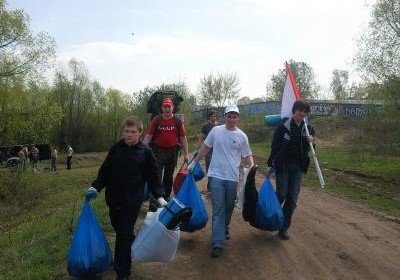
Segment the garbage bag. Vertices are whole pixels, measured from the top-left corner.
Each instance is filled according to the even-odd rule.
[[[263,230],[272,231],[278,230],[282,227],[284,218],[281,206],[279,203],[276,193],[269,178],[270,177],[266,177],[262,186],[259,191],[258,195],[258,199],[256,211],[256,227]]]
[[[200,162],[197,162],[194,167],[192,172],[194,179],[196,182],[204,178],[205,176],[205,174],[201,166]]]
[[[169,230],[159,221],[158,217],[163,208],[159,208],[156,212],[148,212],[146,218],[143,222],[136,238],[131,247],[131,253],[132,261],[137,262],[167,262],[172,261],[175,256],[180,236],[180,229]]]
[[[180,190],[176,196],[177,199],[186,206],[191,208],[192,214],[190,220],[186,222],[182,223],[181,228],[180,226],[181,231],[189,232],[193,232],[201,229],[205,227],[208,221],[208,217],[205,205],[193,177],[192,173],[187,174],[184,182]]]
[[[243,167],[243,177],[239,184],[239,185],[237,193],[237,201],[234,209],[241,210],[243,209],[244,199],[244,195],[245,187],[247,179],[248,173],[249,175],[250,168],[246,167]]]
[[[68,254],[67,269],[71,276],[80,277],[90,277],[108,270],[113,265],[112,253],[108,243],[92,209],[88,201],[85,200],[77,225]]]
[[[249,225],[255,226],[256,224],[256,211],[258,199],[258,195],[255,183],[255,177],[258,166],[256,165],[250,169],[246,179],[244,190],[244,200],[242,213],[243,219],[251,224]]]

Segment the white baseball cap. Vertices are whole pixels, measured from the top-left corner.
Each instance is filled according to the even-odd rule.
[[[234,112],[238,114],[240,114],[239,111],[239,107],[238,109],[237,105],[233,104],[228,105],[225,109],[224,115],[225,114],[226,114],[230,112]]]

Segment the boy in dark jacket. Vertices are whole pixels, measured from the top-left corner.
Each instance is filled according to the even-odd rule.
[[[100,192],[105,186],[105,198],[108,206],[111,223],[116,233],[114,264],[114,269],[117,274],[117,279],[128,279],[131,268],[131,245],[134,240],[134,226],[143,202],[144,192],[144,188],[146,183],[159,204],[163,206],[168,203],[164,200],[165,190],[161,183],[155,158],[151,150],[144,145],[139,139],[143,126],[142,122],[136,117],[129,117],[124,120],[123,124],[122,139],[111,147],[107,156],[100,168],[98,174],[97,179],[92,182],[92,186],[87,190],[86,197],[87,200],[97,197],[97,192]]]
[[[284,222],[283,227],[279,231],[278,236],[284,240],[288,240],[289,236],[287,232],[291,223],[291,219],[296,207],[299,194],[302,177],[302,173],[306,173],[309,165],[310,160],[308,153],[310,149],[309,142],[314,142],[314,131],[312,127],[308,126],[310,136],[307,137],[304,125],[304,119],[310,111],[310,105],[303,100],[298,100],[293,104],[292,111],[292,117],[285,120],[279,125],[274,133],[271,146],[271,153],[268,160],[268,174],[272,173],[275,168],[277,189],[276,190],[279,202],[283,205]]]

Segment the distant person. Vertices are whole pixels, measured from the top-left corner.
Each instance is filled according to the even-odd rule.
[[[51,167],[50,171],[57,171],[57,162],[58,152],[54,147],[52,148],[51,149]]]
[[[38,171],[37,166],[39,159],[39,151],[35,145],[32,145],[30,151],[31,159],[33,167],[33,170],[34,172]]]
[[[18,153],[18,157],[19,161],[18,166],[18,170],[21,171],[25,170],[26,163],[25,152],[24,147],[21,147],[21,148]]]
[[[200,150],[203,141],[208,135],[214,126],[218,125],[217,121],[217,114],[216,110],[212,109],[210,111],[208,115],[209,119],[207,123],[206,123],[202,126],[201,131],[198,135],[197,138],[196,147],[195,145],[196,150]],[[209,166],[211,161],[213,148],[212,150],[212,147],[207,154],[205,156],[206,172],[208,172]],[[208,180],[207,187],[207,191],[211,192],[210,191],[209,182]]]
[[[71,169],[72,161],[72,155],[74,151],[73,150],[71,146],[71,145],[68,144],[67,147],[67,169],[69,170]]]
[[[308,169],[310,160],[308,153],[310,149],[309,142],[314,142],[314,129],[309,125],[309,131],[311,135],[307,137],[304,125],[304,119],[308,114],[310,110],[310,105],[301,99],[294,102],[292,109],[292,116],[280,124],[274,133],[271,145],[271,152],[268,161],[268,166],[267,174],[271,174],[275,169],[277,190],[276,191],[280,204],[283,204],[284,223],[282,228],[279,230],[278,235],[282,240],[289,240],[288,230],[291,224],[291,220],[297,204],[297,200],[299,195],[302,177],[302,173],[306,173]]]
[[[25,146],[23,147],[24,159],[24,169],[25,171],[30,163],[29,156],[29,151],[27,146]]]
[[[117,279],[128,279],[131,271],[131,246],[135,238],[134,231],[134,226],[142,205],[144,196],[144,189],[146,183],[153,195],[161,206],[168,204],[163,197],[165,194],[165,190],[161,182],[155,158],[151,150],[142,143],[139,138],[143,128],[142,122],[137,117],[128,117],[123,121],[122,128],[122,139],[111,147],[105,160],[99,169],[97,179],[93,181],[92,186],[87,190],[86,199],[89,200],[98,196],[96,194],[106,187],[105,194],[106,204],[108,205],[111,223],[116,233],[115,251],[114,258],[114,269],[117,274]]]
[[[170,98],[164,98],[162,102],[162,114],[153,118],[143,141],[145,145],[151,146],[156,158],[159,169],[159,176],[162,180],[163,184],[166,189],[166,198],[168,199],[171,193],[173,182],[173,176],[174,170],[177,164],[177,161],[180,150],[183,152],[184,161],[187,162],[188,158],[188,147],[185,128],[184,124],[181,119],[173,115],[174,103]],[[150,210],[155,211],[156,207],[152,198],[150,204]]]
[[[225,242],[230,239],[229,227],[237,193],[237,188],[239,180],[239,166],[243,157],[249,166],[253,166],[254,163],[251,150],[249,146],[248,138],[244,132],[238,128],[239,116],[239,108],[235,105],[228,105],[224,112],[225,125],[215,126],[209,133],[204,142],[204,146],[200,150],[198,155],[187,168],[191,171],[198,161],[208,153],[211,148],[213,148],[213,154],[208,173],[209,183],[211,191],[212,205],[212,257],[218,257],[222,254]]]

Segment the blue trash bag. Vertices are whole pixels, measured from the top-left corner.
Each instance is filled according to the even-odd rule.
[[[205,176],[205,174],[201,166],[200,162],[197,162],[194,167],[192,171],[192,172],[194,179],[196,182],[204,178]]]
[[[283,224],[284,218],[281,206],[279,203],[276,193],[269,178],[267,176],[258,193],[258,200],[256,210],[256,217],[255,226],[260,229],[264,230],[271,231],[279,230]]]
[[[180,227],[181,231],[189,232],[193,232],[201,229],[205,227],[208,221],[208,217],[206,209],[202,198],[192,175],[194,174],[188,173],[182,186],[176,197],[179,201],[188,207],[191,207],[192,213],[190,220],[184,223]]]
[[[144,192],[143,201],[145,201],[149,200],[150,196],[150,190],[146,182],[144,189]]]
[[[109,269],[113,263],[112,253],[102,230],[88,201],[85,200],[70,247],[67,261],[68,263],[67,268],[70,275],[77,277],[90,277],[103,272]]]

